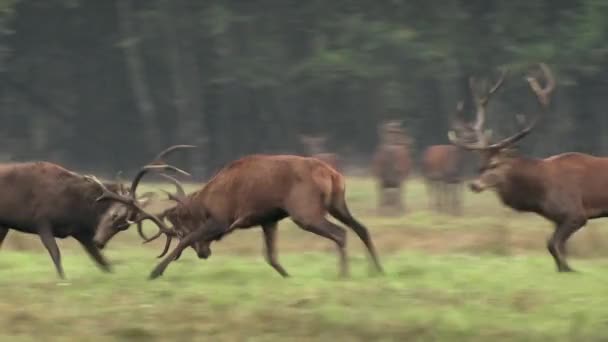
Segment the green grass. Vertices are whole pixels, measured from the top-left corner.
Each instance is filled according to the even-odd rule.
[[[544,246],[545,237],[551,232],[550,224],[532,215],[513,213],[499,205],[493,194],[466,195],[465,215],[458,217],[438,215],[426,210],[426,198],[422,183],[414,182],[407,187],[408,214],[402,217],[385,218],[374,215],[375,194],[372,181],[363,179],[348,179],[348,200],[352,210],[369,228],[380,252],[387,275],[378,276],[368,273],[368,264],[360,244],[353,234],[349,234],[349,249],[352,272],[351,279],[339,279],[336,253],[331,243],[298,229],[287,220],[281,223],[278,241],[280,260],[292,277],[284,280],[262,259],[262,233],[257,230],[239,231],[212,246],[214,253],[208,261],[198,260],[190,249],[168,268],[163,277],[151,282],[146,278],[156,263],[161,242],[142,246],[133,230],[118,236],[103,252],[115,266],[112,275],[100,272],[77,244],[70,240],[60,241],[68,281],[62,282],[57,279],[49,257],[35,237],[10,233],[0,255],[0,340],[21,341],[301,341],[324,340],[364,341],[513,341],[584,341],[605,340],[608,335],[608,300],[604,293],[608,281],[607,234],[600,229],[601,221],[594,223],[577,234],[570,245],[572,266],[581,272],[573,274],[558,274]]]

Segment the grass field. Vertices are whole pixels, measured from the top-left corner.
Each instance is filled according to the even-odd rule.
[[[437,215],[427,210],[427,200],[422,183],[415,181],[408,184],[406,198],[409,211],[404,217],[385,218],[374,215],[375,195],[373,182],[363,179],[348,179],[348,201],[354,214],[369,227],[386,270],[385,277],[368,273],[368,264],[360,243],[353,234],[348,234],[352,277],[346,280],[337,278],[337,258],[333,245],[321,238],[299,230],[287,219],[280,226],[278,245],[280,260],[293,277],[283,280],[262,258],[262,233],[258,230],[240,231],[213,245],[213,256],[206,261],[198,260],[192,251],[188,251],[157,280],[148,282],[147,275],[156,264],[161,242],[142,246],[135,232],[130,231],[112,240],[104,253],[115,265],[112,275],[100,272],[79,246],[71,240],[60,241],[68,281],[58,281],[50,259],[36,237],[10,233],[0,255],[0,340],[21,341],[106,341],[307,341],[316,340],[379,341],[433,340],[452,341],[599,341],[608,339],[608,298],[604,293],[608,277],[608,230],[601,230],[602,221],[593,222],[576,235],[569,244],[571,266],[581,272],[572,274],[558,274],[544,245],[552,229],[549,223],[533,215],[515,213],[502,207],[493,194],[465,194],[465,214],[460,217]]]

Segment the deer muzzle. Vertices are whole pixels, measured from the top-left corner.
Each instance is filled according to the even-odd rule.
[[[476,193],[483,192],[481,191],[485,190],[486,186],[481,180],[475,180],[469,184],[469,188],[472,189],[470,190]]]

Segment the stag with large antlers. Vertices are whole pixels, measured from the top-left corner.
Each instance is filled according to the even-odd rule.
[[[573,271],[566,261],[566,242],[574,233],[586,224],[587,220],[608,216],[608,159],[581,153],[565,153],[542,159],[531,158],[518,155],[510,148],[517,142],[529,134],[538,122],[541,114],[547,111],[550,103],[550,96],[555,87],[555,80],[550,70],[545,64],[541,64],[540,68],[546,80],[546,86],[542,86],[535,76],[527,76],[527,81],[542,109],[519,132],[499,142],[491,144],[484,138],[483,129],[486,102],[478,102],[478,114],[474,134],[480,138],[476,143],[465,142],[454,132],[450,132],[449,136],[452,142],[467,149],[480,152],[482,161],[479,176],[469,185],[474,192],[480,192],[489,189],[494,189],[504,204],[518,211],[533,212],[538,214],[554,223],[555,229],[547,244],[548,250],[554,259],[559,272]]]
[[[0,198],[0,246],[6,237],[10,229],[29,234],[37,234],[53,260],[59,278],[65,278],[59,249],[54,238],[74,237],[103,271],[110,271],[110,265],[100,252],[99,232],[109,229],[119,231],[128,228],[132,220],[137,218],[139,214],[133,210],[133,206],[114,202],[100,202],[96,200],[102,193],[97,184],[90,182],[90,176],[84,176],[49,162],[26,162],[0,165],[0,186],[3,190],[3,194]],[[145,207],[146,201],[142,202],[142,196],[137,198],[134,191],[128,192],[119,183],[109,182],[103,184],[108,194],[131,199],[140,208]],[[160,165],[152,165],[144,169],[160,169]],[[160,154],[159,158],[172,150]]]
[[[316,158],[287,155],[251,155],[232,162],[219,171],[202,189],[186,195],[179,182],[169,177],[179,190],[177,194],[170,194],[176,205],[166,210],[159,216],[161,220],[166,218],[172,225],[171,229],[159,221],[160,231],[152,237],[143,236],[146,241],[151,241],[163,235],[167,237],[165,248],[159,257],[163,257],[168,252],[172,237],[180,238],[177,247],[158,264],[151,274],[151,279],[160,276],[171,262],[179,257],[185,248],[192,247],[200,258],[207,258],[211,255],[210,244],[238,229],[261,226],[264,236],[267,262],[282,276],[289,276],[276,257],[276,235],[278,222],[289,216],[300,228],[331,240],[336,244],[340,260],[340,272],[344,277],[349,273],[346,250],[346,230],[326,218],[327,212],[353,230],[364,243],[377,271],[383,272],[368,230],[351,215],[345,200],[345,178],[334,169]]]

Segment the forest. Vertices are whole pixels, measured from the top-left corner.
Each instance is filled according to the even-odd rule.
[[[378,139],[377,126],[385,119],[400,119],[412,139],[414,157],[430,144],[449,143],[446,135],[458,101],[467,99],[467,113],[473,114],[467,82],[469,76],[494,78],[500,69],[509,69],[507,84],[490,104],[488,123],[499,136],[509,135],[517,126],[514,114],[535,111],[533,96],[522,78],[541,61],[551,66],[558,83],[549,114],[520,146],[523,152],[539,156],[571,151],[608,154],[608,118],[604,110],[608,102],[608,2],[600,0],[516,0],[512,1],[466,0],[427,1],[413,0],[355,1],[233,0],[0,0],[0,22],[0,160],[50,160],[80,169],[112,174],[118,170],[132,171],[162,148],[179,142],[199,145],[199,150],[180,161],[200,176],[208,175],[226,162],[250,153],[302,153],[300,134],[326,135],[328,149],[337,153],[353,168],[366,169]]]

